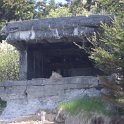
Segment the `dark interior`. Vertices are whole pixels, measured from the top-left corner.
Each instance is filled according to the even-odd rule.
[[[92,62],[89,60],[88,55],[86,52],[75,45],[71,42],[72,43],[55,43],[49,44],[51,43],[45,44],[32,44],[28,45],[28,50],[27,48],[28,54],[28,79],[37,78],[48,78],[51,76],[52,72],[53,71],[57,72],[63,76],[63,77],[78,76],[82,76],[96,75],[96,74],[98,70],[95,69]]]

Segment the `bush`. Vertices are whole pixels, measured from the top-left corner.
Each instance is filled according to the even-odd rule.
[[[114,0],[101,0],[99,6],[100,7],[99,10],[103,9],[109,13],[110,15],[111,13],[117,16],[116,17],[113,21],[112,24],[113,25],[101,24],[101,28],[102,28],[104,32],[100,36],[99,35],[100,39],[91,43],[93,43],[93,49],[92,49],[90,58],[95,62],[97,67],[101,70],[104,71],[105,74],[112,75],[112,80],[110,80],[106,79],[106,76],[103,80],[103,77],[100,82],[102,82],[103,86],[108,90],[109,90],[109,94],[103,94],[103,98],[105,99],[112,104],[114,104],[115,108],[117,108],[122,111],[121,113],[124,113],[124,106],[124,102],[122,102],[124,98],[124,1],[122,0],[112,1]],[[96,34],[94,37],[97,36]]]
[[[7,80],[18,80],[19,76],[19,55],[18,51],[17,51],[11,46],[5,43],[2,43],[0,47],[0,80],[1,82]]]
[[[112,111],[111,110],[107,108],[106,104],[100,99],[102,98],[94,97],[90,98],[92,97],[85,97],[83,98],[82,98],[75,100],[64,103],[62,103],[59,107],[68,112],[71,114],[77,114],[81,112],[92,113],[90,112],[102,113],[106,115],[112,115]]]

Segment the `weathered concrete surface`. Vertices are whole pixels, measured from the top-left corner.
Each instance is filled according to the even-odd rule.
[[[105,23],[110,24],[112,20],[113,17],[109,15],[92,15],[87,17],[85,16],[68,17],[54,18],[49,19],[33,20],[23,21],[11,22],[7,24],[8,25],[4,27],[2,31],[7,37],[6,39],[8,43],[15,44],[15,41],[18,45],[19,44],[23,42],[30,43],[38,43],[36,42],[44,43],[44,39],[48,41],[46,42],[53,43],[58,42],[62,42],[62,39],[60,38],[67,37],[78,37],[83,36],[90,35],[97,31],[97,30],[100,26],[101,23]]]
[[[78,97],[81,97],[85,95],[92,96],[96,96],[100,95],[100,91],[96,89],[98,87],[99,81],[97,77],[87,76],[81,76],[77,77],[72,77],[56,79],[52,80],[53,79],[37,79],[25,81],[14,81],[6,82],[2,84],[0,84],[0,96],[3,100],[7,101],[7,106],[3,112],[0,118],[0,120],[13,120],[23,116],[34,114],[39,110],[52,110],[54,109],[62,102],[74,99]]]
[[[89,76],[78,76],[76,77],[71,77],[55,79],[36,79],[24,81],[9,81],[2,84],[0,84],[0,97],[4,100],[6,101],[16,99],[22,99],[29,98],[27,99],[34,98],[42,98],[50,96],[55,96],[62,95],[70,91],[72,91],[76,89],[86,89],[98,87],[98,82],[99,84],[97,77]]]

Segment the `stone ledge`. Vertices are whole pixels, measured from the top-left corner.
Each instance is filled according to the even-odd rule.
[[[74,38],[75,36],[82,37],[92,34],[99,28],[101,23],[111,24],[114,18],[114,16],[110,15],[91,15],[87,17],[85,16],[68,17],[52,18],[47,19],[31,20],[22,21],[12,22],[8,23],[2,30],[3,33],[7,36],[6,41],[11,44],[26,42],[27,43],[35,43],[39,42],[40,43],[44,43],[43,39],[45,39],[50,43],[60,42],[59,40],[60,38],[62,43],[62,37],[72,37]]]
[[[99,81],[97,77],[89,76],[78,76],[76,77],[69,77],[57,79],[36,79],[25,81],[10,81],[3,83],[0,87],[0,96],[3,100],[18,99],[27,97],[30,98],[36,98],[53,96],[62,95],[67,91],[69,91],[77,89],[88,89],[98,87],[98,85]]]

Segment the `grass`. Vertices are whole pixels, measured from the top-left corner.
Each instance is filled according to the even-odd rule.
[[[71,114],[77,114],[81,112],[81,111],[85,112],[84,111],[88,113],[94,112],[99,113],[104,113],[102,114],[108,115],[112,114],[110,110],[107,110],[106,104],[99,98],[98,97],[94,97],[90,98],[91,97],[86,97],[82,98],[72,101],[64,103],[62,103],[59,107],[68,112]]]

